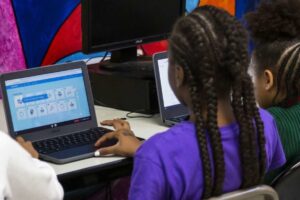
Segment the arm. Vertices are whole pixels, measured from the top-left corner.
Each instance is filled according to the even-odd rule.
[[[60,184],[57,179],[56,175],[53,169],[46,163],[34,158],[28,153],[24,151],[21,146],[12,141],[9,149],[9,154],[7,168],[7,191],[9,191],[11,198],[14,199],[49,200],[56,200],[63,199],[63,190]],[[28,142],[27,145],[30,146]]]
[[[116,130],[116,131],[106,134],[99,139],[95,144],[96,147],[99,148],[95,153],[95,156],[101,156],[111,154],[122,156],[131,157],[133,156],[142,143],[139,139],[138,140],[130,129],[130,126],[128,122],[121,120],[109,120],[101,123],[102,125],[106,125],[113,126]],[[119,141],[116,145],[109,147],[104,148],[100,148],[101,144],[110,139],[116,139]]]

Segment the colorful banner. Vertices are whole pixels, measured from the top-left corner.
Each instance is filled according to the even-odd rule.
[[[87,56],[81,53],[81,42],[82,38],[81,25],[81,7],[80,0],[50,0],[46,1],[32,0],[0,0],[0,73],[8,71],[34,67],[52,64],[58,62],[70,61],[95,56],[95,54]],[[199,5],[214,5],[225,9],[240,18],[247,12],[254,9],[260,0],[186,0],[186,7],[187,12],[191,11]],[[145,52],[150,55],[158,51],[166,50],[167,46],[167,42],[158,42],[153,44],[143,45]]]

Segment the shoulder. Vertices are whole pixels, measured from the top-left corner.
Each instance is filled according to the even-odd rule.
[[[261,117],[263,121],[274,121],[274,119],[272,115],[269,111],[270,110],[261,109],[260,107],[259,112]]]
[[[261,109],[260,108],[260,112],[262,120],[264,124],[264,128],[266,145],[266,152],[268,157],[267,161],[267,165],[269,170],[275,169],[281,166],[285,163],[285,157],[283,149],[279,135],[276,123],[273,117],[268,111]]]
[[[272,114],[266,110],[262,109],[259,109],[260,115],[262,120],[264,124],[266,134],[267,133],[269,133],[272,129],[272,131],[276,131],[277,133],[277,129],[275,120]]]
[[[279,134],[277,127],[276,122],[273,117],[268,111],[261,109],[260,108],[261,118],[262,120],[264,125],[264,129],[266,145],[267,151],[269,148],[269,152],[273,152],[274,149],[278,148],[279,145],[281,148],[281,144]]]
[[[0,146],[1,154],[4,154],[1,156],[3,156],[7,154],[11,153],[16,150],[17,147],[17,150],[19,146],[18,145],[14,140],[15,139],[13,139],[8,135],[6,133],[0,132]]]
[[[30,154],[25,150],[13,139],[8,135],[2,132],[0,132],[0,160],[8,165],[15,167],[21,167],[19,166],[12,166],[18,164],[25,162],[24,163],[31,161],[29,162],[33,162],[33,161],[31,160],[36,160],[38,161],[34,161],[35,162],[40,162],[37,159],[32,159],[32,158]]]
[[[188,144],[195,142],[193,143],[197,144],[195,138],[195,127],[193,123],[188,121],[185,121],[174,126],[164,132],[156,134],[143,143],[136,153],[135,157],[144,158],[148,159],[155,160],[157,159],[157,155],[163,156],[166,155],[171,152],[178,151],[178,147],[183,146],[190,145]]]

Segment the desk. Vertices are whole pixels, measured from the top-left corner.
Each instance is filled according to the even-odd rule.
[[[98,169],[96,168],[102,169],[106,169],[112,166],[116,166],[127,159],[120,157],[104,157],[106,158],[100,157],[102,158],[92,158],[78,161],[66,164],[60,165],[49,163],[54,169],[57,175],[61,178],[65,177],[63,176],[69,177],[80,172],[85,173],[89,171],[94,171]],[[167,127],[160,125],[160,120],[158,115],[153,116],[155,117],[149,119],[141,118],[128,119],[131,125],[132,129],[136,135],[136,136],[141,137],[147,139],[156,133],[164,131],[168,128]],[[96,115],[99,122],[103,120],[109,119],[120,118],[126,117],[126,111],[122,111],[110,108],[95,106]],[[7,133],[7,129],[4,112],[3,103],[0,99],[0,130]]]
[[[115,164],[124,159],[119,157],[111,157],[107,158],[92,158],[74,162],[62,165],[50,164],[55,170],[58,175],[61,175],[80,170],[97,166],[106,166],[110,164]],[[142,118],[128,119],[129,122],[136,136],[147,139],[156,133],[164,131],[167,129],[165,126],[160,125],[160,120],[158,114],[152,118],[148,119]],[[110,108],[96,106],[95,108],[98,121],[109,119],[120,118],[126,117],[127,112],[114,109]]]
[[[106,166],[111,163],[116,163],[124,159],[120,157],[109,157],[105,158],[101,157],[102,158],[92,158],[61,165],[58,165],[50,163],[50,164],[56,171],[57,175],[62,175],[74,172],[88,168],[97,166],[101,165]],[[160,120],[158,115],[153,116],[155,117],[149,119],[141,118],[128,119],[131,125],[132,129],[137,136],[147,139],[156,133],[164,131],[167,129],[165,126],[160,125]],[[120,118],[126,117],[126,111],[122,111],[110,108],[95,106],[96,114],[98,121],[109,119]],[[7,133],[7,128],[4,113],[3,104],[0,100],[0,113],[2,117],[0,117],[0,130]]]

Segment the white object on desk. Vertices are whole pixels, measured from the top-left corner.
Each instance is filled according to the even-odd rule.
[[[91,158],[60,165],[49,163],[54,169],[57,175],[62,175],[66,173],[74,172],[88,168],[97,166],[102,165],[108,165],[113,162],[118,162],[125,158],[119,157],[99,157],[97,158]],[[136,136],[146,139],[150,138],[152,136],[157,133],[165,131],[167,127],[160,125],[160,120],[158,115],[156,115],[152,118],[138,118],[128,119],[132,129]],[[100,125],[100,121],[111,119],[120,118],[124,118],[128,112],[105,107],[95,106],[95,109],[98,122]],[[0,99],[0,130],[7,133],[7,127],[4,112],[3,103]]]

